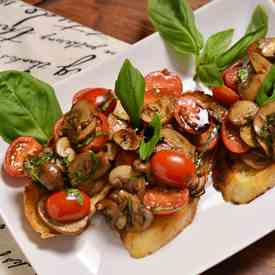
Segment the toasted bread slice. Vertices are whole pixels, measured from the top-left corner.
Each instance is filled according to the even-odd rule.
[[[233,203],[239,204],[243,204],[248,203],[267,191],[269,189],[275,186],[275,163],[271,164],[263,170],[256,170],[249,167],[240,160],[233,160],[232,163],[228,164],[225,159],[216,162],[216,166],[213,175],[214,186],[221,192],[225,201],[229,201]]]
[[[149,255],[153,253],[159,249],[173,239],[187,226],[193,221],[196,212],[198,201],[198,199],[193,199],[188,205],[175,214],[170,216],[160,216],[156,217],[152,225],[146,230],[142,232],[127,232],[121,233],[121,238],[124,245],[128,251],[131,256],[135,258],[141,258]]]
[[[44,194],[45,193],[34,184],[30,183],[25,187],[24,194],[24,210],[25,216],[27,220],[33,229],[35,231],[40,234],[41,238],[44,239],[54,237],[59,234],[55,232],[46,225],[42,220],[39,215],[37,210],[37,206],[42,196],[43,198]]]

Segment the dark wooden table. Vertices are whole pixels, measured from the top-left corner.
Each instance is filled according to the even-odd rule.
[[[56,13],[102,32],[129,43],[134,43],[147,36],[154,31],[152,26],[148,20],[146,10],[147,0],[43,0],[25,0],[28,2]],[[275,232],[274,232],[230,258],[204,273],[202,275],[275,275]],[[188,0],[194,10],[210,1],[208,0]],[[262,213],[265,215],[270,215],[270,218],[275,218],[274,213]],[[254,221],[257,222],[256,216]]]

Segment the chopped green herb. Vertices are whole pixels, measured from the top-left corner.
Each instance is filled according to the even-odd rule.
[[[66,190],[68,196],[74,198],[76,198],[78,203],[82,206],[84,202],[84,199],[81,193],[78,189],[70,188],[71,189],[67,189],[67,192]]]
[[[91,159],[93,162],[93,168],[91,174],[92,175],[94,175],[100,164],[100,160],[99,160],[96,155],[92,150],[91,152]]]
[[[249,73],[247,68],[242,68],[240,69],[239,69],[238,73],[238,77],[241,83],[245,83],[248,79]]]

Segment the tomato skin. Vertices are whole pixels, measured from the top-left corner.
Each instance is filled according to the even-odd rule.
[[[81,100],[85,100],[89,101],[92,105],[99,109],[107,102],[110,101],[106,110],[104,110],[104,113],[108,114],[110,113],[115,109],[116,105],[116,101],[112,94],[110,89],[102,88],[87,88],[82,90],[81,90],[74,95],[73,100],[73,104]]]
[[[161,183],[173,187],[177,187],[181,189],[185,189],[189,185],[195,174],[195,166],[192,160],[186,157],[185,153],[173,151],[165,150],[164,151],[160,151],[154,154],[150,162],[151,166],[151,170],[154,178]]]
[[[227,149],[232,152],[238,154],[246,153],[250,148],[247,144],[243,142],[239,135],[239,134],[227,120],[222,123],[221,132],[221,134],[222,140]]]
[[[167,190],[158,188],[155,188],[147,190],[146,191],[143,198],[143,204],[144,204],[146,208],[150,209],[153,213],[154,215],[165,216],[174,214],[180,210],[189,203],[190,199],[189,193],[188,189],[180,190]]]
[[[224,85],[225,86],[217,87],[213,88],[212,90],[214,99],[220,103],[225,105],[228,106],[232,105],[233,104],[240,99],[240,97],[235,91]]]
[[[108,133],[109,129],[109,126],[107,118],[103,113],[99,113],[97,114],[100,124],[97,126],[96,131],[97,132],[103,132],[103,134],[94,138],[89,144],[81,148],[81,151],[92,150],[98,152],[105,144],[109,139]]]
[[[239,82],[238,72],[240,68],[242,65],[242,60],[238,61],[231,66],[224,70],[223,74],[223,78],[225,85],[231,89],[236,91],[238,88],[238,80]]]
[[[50,195],[46,201],[45,205],[48,216],[53,219],[60,222],[69,222],[79,220],[88,215],[89,215],[91,206],[90,199],[88,195],[82,191],[79,191],[83,199],[83,203],[82,205],[78,202],[76,197],[68,195],[67,191],[60,191],[54,193]]]
[[[27,136],[23,136],[17,138],[10,144],[5,156],[4,165],[4,169],[8,175],[12,176],[13,177],[23,177],[25,176],[23,167],[24,163],[24,159],[25,160],[27,156],[37,154],[42,151],[43,148],[41,144],[40,144],[32,137]]]
[[[166,69],[164,69],[164,70],[152,72],[147,75],[146,74],[145,81],[146,86],[145,89],[145,98],[144,100],[145,104],[151,103],[151,102],[155,101],[162,96],[170,96],[179,97],[182,93],[182,82],[179,76],[170,72]]]

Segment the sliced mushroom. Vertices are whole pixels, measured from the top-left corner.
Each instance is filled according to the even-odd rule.
[[[261,170],[265,168],[270,164],[270,160],[262,153],[258,150],[251,150],[251,151],[242,155],[241,156],[242,161],[247,165],[252,168],[256,170]]]
[[[122,129],[115,133],[114,132],[113,139],[117,145],[118,144],[123,150],[137,150],[139,146],[140,142],[140,137],[137,135],[135,130],[129,128],[127,129]]]
[[[253,127],[254,126],[249,125],[245,125],[240,128],[240,136],[243,141],[248,145],[253,148],[257,147],[257,143],[254,132]]]
[[[77,186],[82,183],[86,181],[95,180],[103,176],[107,173],[111,166],[110,162],[106,156],[102,155],[94,155],[96,154],[90,151],[85,151],[85,152],[78,154],[73,161],[69,166],[68,169],[68,173],[70,181],[73,186]]]
[[[253,125],[255,131],[259,138],[260,142],[259,141],[260,144],[266,152],[268,147],[270,154],[274,154],[275,152],[274,143],[275,137],[274,139],[275,133],[275,102],[270,102],[261,106],[254,119]]]
[[[59,138],[56,143],[56,151],[58,155],[64,158],[68,158],[67,159],[70,163],[75,157],[75,152],[71,147],[69,139],[66,137],[61,137],[63,138]]]
[[[84,231],[85,229],[89,224],[89,217],[91,216],[86,216],[83,218],[77,221],[69,223],[62,223],[55,221],[48,216],[45,206],[46,200],[48,198],[43,198],[39,201],[38,206],[38,213],[44,223],[56,232],[60,233],[64,235],[77,235]],[[91,214],[95,212],[93,210],[93,212]]]
[[[189,158],[194,159],[195,151],[195,146],[190,143],[183,135],[176,131],[172,129],[168,128],[162,128],[160,132],[160,141],[158,145],[156,147],[156,151],[167,150],[176,150],[183,151]]]
[[[258,109],[257,105],[253,102],[248,100],[239,100],[231,106],[229,110],[228,117],[231,123],[236,126],[240,127],[246,124],[252,120],[256,114],[258,110]]]
[[[109,114],[108,117],[109,133],[110,137],[112,137],[115,132],[117,132],[122,129],[127,129],[128,127],[127,122],[124,121],[119,119],[115,116],[113,114]]]
[[[144,122],[149,123],[151,122],[156,113],[158,113],[160,117],[161,123],[164,124],[168,123],[172,118],[175,104],[175,100],[171,97],[164,96],[162,97],[156,101],[145,105],[144,106],[142,110],[141,117]]]
[[[111,170],[110,174],[109,175],[109,182],[112,186],[120,188],[124,185],[125,182],[129,181],[130,178],[136,177],[140,174],[133,170],[131,166],[129,165],[120,165],[122,166],[118,166]]]
[[[258,53],[257,52],[253,52],[253,53],[249,55],[250,62],[252,63],[253,67],[257,74],[263,74],[267,72],[271,69],[272,65],[267,59]]]
[[[149,174],[151,170],[150,163],[151,162],[144,162],[139,159],[137,159],[133,162],[133,166],[132,164],[134,170],[140,173]]]
[[[63,174],[61,170],[58,166],[57,164],[56,164],[48,161],[41,165],[41,167],[39,169],[39,182],[44,185],[47,189],[51,191],[56,190],[62,190],[60,189],[64,188],[64,179]]]
[[[119,149],[117,145],[115,143],[111,142],[107,142],[103,147],[101,150],[107,158],[111,161],[115,160],[116,157],[118,153]]]
[[[113,112],[113,116],[114,115],[121,120],[128,121],[130,120],[128,115],[121,104],[122,103],[118,100],[115,108]]]
[[[238,91],[243,98],[244,99],[248,100],[253,101],[255,100],[258,92],[266,76],[266,74],[264,73],[262,74],[254,74],[249,77],[249,79],[245,85],[243,85],[239,86]]]
[[[258,46],[261,51],[261,54],[266,57],[269,58],[274,58],[275,56],[275,38],[273,37],[271,38],[265,38],[259,41],[259,46]]]

